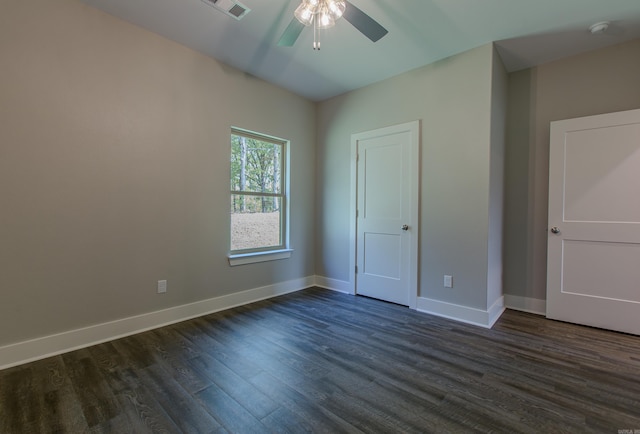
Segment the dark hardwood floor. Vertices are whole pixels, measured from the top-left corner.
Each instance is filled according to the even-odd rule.
[[[95,433],[136,433],[157,432],[184,433],[339,432],[435,432],[614,433],[640,430],[640,337],[556,322],[525,313],[507,311],[491,331],[415,312],[406,308],[366,298],[349,296],[319,289],[310,289],[102,344],[0,372],[0,433],[90,432]]]

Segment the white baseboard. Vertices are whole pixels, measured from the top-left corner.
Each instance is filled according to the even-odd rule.
[[[435,300],[423,297],[418,297],[417,310],[424,313],[430,314],[449,319],[490,329],[499,318],[505,310],[504,303],[504,298],[500,297],[487,311],[483,310]]]
[[[113,321],[8,345],[0,347],[0,370],[49,357],[153,329],[216,312],[246,304],[301,290],[314,286],[316,281],[315,276],[308,277],[280,283],[213,298],[149,313]]]
[[[531,313],[539,315],[546,316],[546,300],[518,296],[506,294],[504,296],[505,302],[505,306],[510,309]]]
[[[499,319],[506,309],[505,306],[504,296],[500,296],[494,303],[487,311],[488,315],[488,328],[492,328],[496,321]]]
[[[315,280],[316,286],[327,289],[347,294],[353,294],[352,286],[350,282],[330,278],[322,276],[315,276]]]

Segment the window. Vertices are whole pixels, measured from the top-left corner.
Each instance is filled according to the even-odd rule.
[[[230,210],[231,215],[230,252],[229,259],[231,265],[237,265],[286,258],[290,256],[291,251],[288,247],[288,228],[287,141],[233,128],[231,133]]]

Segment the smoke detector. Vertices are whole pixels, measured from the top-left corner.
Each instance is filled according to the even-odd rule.
[[[611,22],[607,21],[603,21],[594,24],[589,27],[589,30],[591,34],[601,34],[605,32],[608,28]]]
[[[204,3],[217,9],[237,20],[239,20],[245,16],[251,10],[245,6],[238,1],[230,0],[202,0]]]

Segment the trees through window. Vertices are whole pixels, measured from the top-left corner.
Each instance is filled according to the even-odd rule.
[[[233,129],[231,136],[231,253],[245,253],[284,249],[286,245],[286,182],[286,142],[281,140]]]

